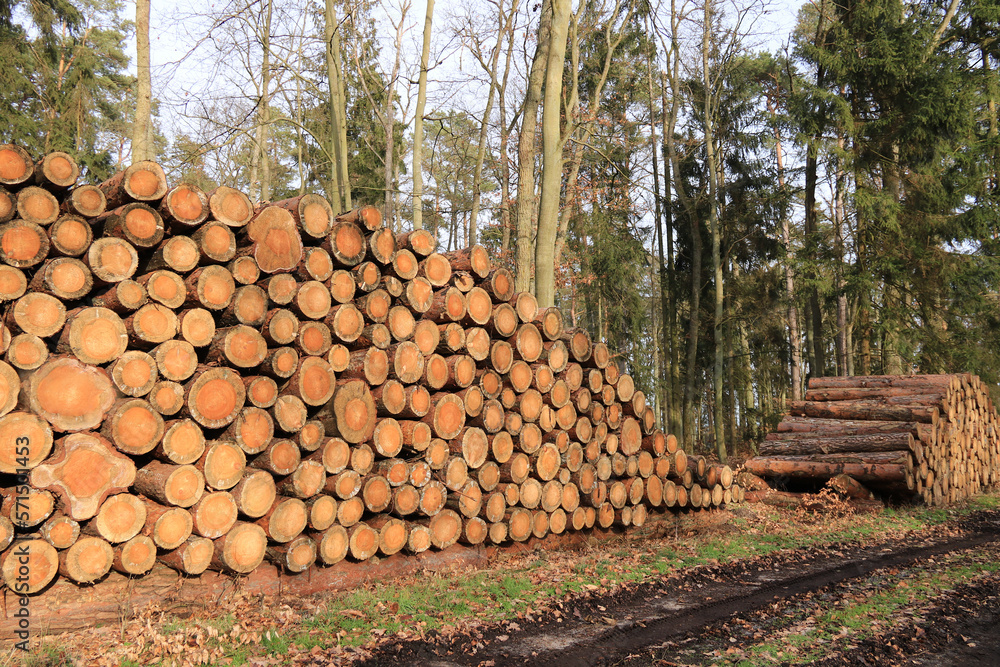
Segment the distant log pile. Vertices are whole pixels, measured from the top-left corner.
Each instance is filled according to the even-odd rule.
[[[35,163],[21,148],[0,145],[0,300],[5,302],[0,340],[0,564],[6,584],[17,593],[40,591],[59,575],[83,584],[100,580],[110,569],[141,576],[158,562],[192,576],[210,569],[248,574],[267,558],[292,574],[340,561],[465,544],[498,544],[593,527],[642,525],[649,508],[714,508],[743,496],[729,469],[689,457],[658,429],[644,395],[585,331],[567,327],[556,308],[539,309],[531,294],[514,293],[512,276],[479,247],[439,254],[435,237],[423,230],[394,235],[373,206],[334,216],[324,198],[310,194],[258,206],[229,186],[206,193],[186,182],[170,186],[154,162],[138,162],[99,186],[76,184],[79,171],[71,156],[56,152]]]
[[[746,470],[766,478],[787,477],[823,480],[845,475],[871,487],[913,493],[930,505],[941,506],[959,501],[1000,483],[1000,421],[985,384],[976,376],[965,374],[941,375],[828,377],[811,379],[805,400],[789,402],[789,412],[774,433],[769,434],[760,449],[760,455],[747,461]]]

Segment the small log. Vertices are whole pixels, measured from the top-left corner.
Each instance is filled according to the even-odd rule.
[[[304,502],[300,499],[278,496],[268,511],[253,523],[262,528],[270,540],[281,543],[287,543],[303,532],[308,522],[309,511]]]
[[[7,588],[16,595],[21,596],[35,593],[45,588],[56,576],[59,570],[59,554],[51,544],[41,539],[25,539],[14,542],[0,557],[2,561],[0,565]],[[0,151],[0,161],[4,157]]]
[[[185,405],[185,394],[184,387],[178,383],[169,381],[160,381],[155,383],[147,396],[147,399],[156,411],[162,415],[167,416],[172,416],[178,414]]]
[[[254,213],[253,205],[245,194],[233,188],[225,186],[220,186],[208,194],[208,206],[212,218],[234,228],[240,228],[249,223]]]
[[[186,287],[181,276],[171,270],[160,269],[143,275],[137,278],[137,282],[144,287],[149,298],[171,309],[178,309],[184,304],[186,297]]]
[[[450,322],[459,323],[465,318],[467,306],[465,295],[452,286],[435,291],[430,306],[423,315],[424,318],[439,324],[446,324]]]
[[[10,266],[2,265],[0,268],[0,301],[12,301],[21,298],[25,293],[27,289],[27,280],[24,272],[19,269]]]
[[[357,289],[355,281],[353,276],[350,272],[342,270],[334,270],[329,279],[324,283],[330,291],[332,300],[339,304],[345,304],[351,302],[355,297]]]
[[[183,233],[200,225],[207,219],[210,212],[207,195],[195,185],[190,183],[180,183],[171,188],[165,193],[158,209],[159,213],[174,230]]]
[[[27,530],[36,527],[50,517],[55,509],[56,502],[53,494],[47,491],[34,489],[27,485],[27,480],[22,478],[22,483],[11,489],[6,495],[2,496],[2,516],[8,517],[15,527],[23,530]]]
[[[826,484],[833,489],[843,497],[854,499],[873,500],[875,495],[855,479],[847,475],[841,475],[833,476]]]
[[[180,334],[184,341],[196,348],[204,348],[211,344],[215,336],[216,327],[214,319],[210,311],[202,308],[192,308],[180,312],[177,319]]]
[[[939,418],[939,408],[926,405],[888,405],[880,401],[850,401],[846,402],[806,401],[789,401],[786,408],[794,415],[822,418],[929,423],[936,424]]]
[[[241,522],[237,522],[231,530],[223,536],[213,541],[213,556],[208,567],[222,571],[244,574],[251,572],[262,562],[265,555],[267,544],[267,537],[263,528],[258,525]]]
[[[114,554],[112,547],[107,541],[98,537],[85,536],[80,538],[68,549],[59,553],[59,573],[77,583],[91,583],[99,579],[109,572],[113,564]]]
[[[272,476],[267,470],[253,470],[247,469],[242,478],[229,492],[233,498],[240,513],[245,516],[254,519],[260,518],[266,514],[273,504],[277,494],[276,485]]]
[[[168,380],[176,382],[183,382],[189,379],[197,369],[198,363],[198,357],[193,345],[187,341],[173,339],[160,344],[151,350],[159,374]]]
[[[199,501],[204,491],[204,476],[194,465],[172,465],[152,460],[135,473],[135,490],[166,505],[189,508]]]
[[[532,536],[533,522],[533,517],[532,513],[523,508],[515,507],[507,509],[504,520],[507,526],[510,539],[516,542],[523,542]]]
[[[145,288],[137,282],[130,280],[123,280],[113,285],[104,293],[94,297],[91,301],[94,306],[106,308],[120,314],[130,313],[138,309],[147,303],[148,297]]]
[[[305,357],[298,365],[298,367],[281,389],[280,395],[292,395],[302,400],[306,405],[314,407],[324,405],[333,397],[336,379],[333,369],[328,362],[320,357]]]
[[[112,568],[119,572],[128,576],[142,576],[151,570],[157,559],[156,547],[150,538],[142,535],[138,535],[118,546],[113,548]]]
[[[268,471],[275,475],[283,477],[292,473],[298,466],[301,460],[299,449],[293,441],[284,439],[273,439],[264,451],[247,464],[255,468]]]
[[[137,398],[128,398],[117,401],[109,411],[100,432],[106,438],[121,452],[133,456],[145,454],[153,450],[163,437],[165,429],[163,418],[146,400]]]
[[[386,320],[386,324],[394,341],[409,341],[413,336],[416,329],[416,322],[411,312],[406,308],[402,306],[394,306],[389,311]]]
[[[381,324],[386,321],[391,305],[391,298],[388,293],[381,289],[376,289],[355,300],[354,304],[367,321]]]
[[[80,527],[79,523],[61,512],[57,512],[47,519],[40,529],[40,533],[44,539],[57,549],[61,550],[69,547],[76,542],[80,534]],[[0,547],[6,548],[10,543],[13,537],[13,528],[9,524],[9,520],[3,518],[0,523],[7,522],[8,526],[0,526]]]
[[[401,431],[403,446],[409,450],[416,452],[424,452],[430,447],[432,440],[432,433],[429,425],[422,422],[405,420],[397,422]]]
[[[139,262],[138,253],[133,245],[122,239],[110,237],[103,237],[94,240],[84,257],[84,261],[92,272],[95,279],[105,284],[112,284],[131,278],[137,271]]]
[[[383,266],[391,264],[393,258],[396,251],[396,244],[395,237],[390,228],[382,228],[368,236],[368,257]]]
[[[166,179],[162,167],[153,161],[138,161],[99,185],[107,198],[108,208],[113,209],[132,201],[143,202],[157,202],[163,198],[167,191]]]
[[[308,237],[319,240],[324,238],[330,231],[333,221],[333,212],[327,200],[320,195],[310,193],[276,202],[272,205],[280,207],[290,212],[295,222]]]
[[[203,307],[212,311],[224,311],[230,304],[235,296],[236,288],[235,280],[230,272],[223,266],[212,265],[200,268],[194,271],[185,278],[185,285],[187,289],[187,304],[194,307]]]
[[[95,218],[104,213],[107,208],[107,201],[105,195],[96,185],[79,185],[71,190],[64,198],[61,205],[61,209],[70,214],[86,218]]]
[[[265,313],[261,327],[263,336],[267,342],[273,345],[288,345],[295,341],[299,331],[299,319],[288,309],[271,309]]]
[[[102,504],[98,513],[94,519],[83,526],[81,531],[85,534],[97,535],[112,544],[116,544],[127,541],[138,535],[145,525],[147,518],[147,512],[146,505],[137,497],[128,493],[123,493],[108,497]]]
[[[179,322],[174,311],[158,303],[147,303],[125,319],[124,323],[130,344],[141,347],[150,348],[169,340],[177,335],[179,328]]]
[[[55,196],[43,188],[35,186],[28,186],[18,191],[16,196],[17,216],[23,221],[42,226],[47,226],[56,220],[59,214],[59,203]]]
[[[111,210],[95,221],[99,224],[103,223],[103,233],[105,238],[112,237],[122,239],[135,247],[146,249],[158,247],[164,236],[164,225],[161,216],[153,208],[141,203],[131,203]]]
[[[273,406],[276,401],[278,394],[277,384],[272,378],[263,376],[246,376],[242,378],[246,389],[246,400],[253,406],[265,410]]]
[[[66,257],[80,257],[85,253],[94,239],[94,235],[87,221],[74,215],[64,215],[49,226],[48,232],[50,245],[49,254]]]
[[[180,274],[184,274],[192,270],[197,266],[200,256],[198,244],[187,236],[173,236],[159,243],[149,260],[145,264],[144,269],[148,272],[154,272],[160,270],[168,270]]]
[[[242,409],[246,398],[246,389],[240,377],[235,371],[225,368],[213,368],[199,371],[186,386],[186,406],[192,418],[206,428],[221,428],[230,424],[238,415]],[[246,339],[256,343],[256,338],[250,334],[253,330],[247,328]],[[234,334],[231,338],[243,340]]]
[[[280,273],[258,282],[258,286],[266,290],[269,299],[273,304],[285,306],[291,303],[298,289],[298,283],[292,275],[285,273]]]
[[[59,151],[54,151],[47,154],[35,164],[34,176],[35,182],[49,189],[57,191],[65,190],[74,186],[80,174],[80,169],[75,159],[67,153]]]
[[[284,570],[293,574],[307,571],[315,562],[318,556],[316,541],[307,536],[302,535],[285,544],[268,546],[266,550],[266,557]]]
[[[29,182],[34,177],[35,165],[27,151],[19,146],[11,144],[0,145],[0,185],[14,186]]]
[[[167,566],[181,573],[196,576],[202,574],[210,565],[214,552],[214,543],[206,538],[191,536],[182,545],[171,551],[158,555],[157,560]]]
[[[218,323],[223,326],[244,325],[258,329],[263,325],[268,312],[268,300],[265,291],[256,285],[244,285],[236,289],[229,304],[222,312],[218,319]]]
[[[38,269],[28,288],[32,291],[50,295],[64,301],[72,301],[82,298],[90,293],[93,285],[92,275],[86,265],[78,259],[67,257],[59,257],[45,261]]]
[[[229,489],[236,485],[243,476],[246,465],[246,455],[236,443],[224,441],[214,441],[206,446],[205,451],[194,466],[203,473],[206,485],[213,489],[220,490]]]
[[[152,539],[156,546],[165,550],[171,550],[180,547],[191,535],[193,528],[193,520],[190,513],[187,509],[164,506],[147,499],[142,499],[146,509],[146,520],[141,530],[142,534]]]
[[[22,371],[35,370],[48,360],[49,352],[44,340],[31,334],[19,334],[11,339],[5,358],[12,367]],[[11,404],[9,409],[13,407],[17,397],[16,391],[12,394],[6,394],[7,402]],[[19,380],[12,383],[6,378],[2,381],[15,389],[19,389]]]
[[[891,433],[833,436],[829,437],[812,437],[800,433],[795,440],[767,440],[761,444],[759,454],[764,455],[814,454],[828,454],[848,452],[875,452],[894,451],[908,448],[913,439],[912,433]]]
[[[365,327],[364,317],[358,309],[351,303],[346,303],[331,308],[329,314],[322,320],[330,329],[333,337],[344,343],[352,343],[360,337]]]
[[[230,493],[223,491],[217,491],[204,494],[198,503],[191,507],[190,512],[192,519],[194,532],[203,537],[210,539],[217,539],[230,531],[237,521],[238,507],[236,500]]]
[[[0,261],[10,266],[18,268],[30,268],[42,262],[49,255],[50,243],[48,236],[42,227],[29,221],[15,219],[0,226]]]
[[[66,320],[66,308],[58,299],[47,294],[29,291],[14,303],[12,323],[8,313],[7,323],[13,333],[25,333],[44,338],[54,335],[62,330]]]
[[[334,223],[330,232],[321,244],[330,254],[336,266],[351,268],[361,263],[364,259],[367,248],[364,235],[359,227],[351,222],[341,220]]]
[[[297,467],[293,473],[278,483],[277,488],[280,494],[305,500],[317,495],[325,487],[326,477],[326,471],[322,462],[311,460],[303,460]]]

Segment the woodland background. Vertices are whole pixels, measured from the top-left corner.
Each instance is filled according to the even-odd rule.
[[[19,144],[35,155],[63,149],[78,158],[88,182],[99,182],[136,159],[156,159],[171,180],[240,187],[256,201],[276,200],[309,191],[324,194],[337,210],[377,204],[398,232],[420,226],[436,233],[444,250],[479,242],[516,273],[518,284],[620,352],[620,362],[656,407],[660,422],[691,450],[713,449],[723,458],[744,443],[752,443],[779,420],[784,399],[800,398],[807,377],[837,374],[974,372],[995,387],[1000,367],[1000,258],[998,96],[1000,5],[997,0],[812,0],[800,6],[790,34],[769,34],[765,0],[492,0],[415,6],[411,0],[225,0],[209,4],[106,0],[0,0],[0,141]]]

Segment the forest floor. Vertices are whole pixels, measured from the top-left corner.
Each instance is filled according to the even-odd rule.
[[[912,506],[859,514],[832,499],[819,511],[788,511],[752,503],[714,512],[652,513],[644,528],[558,548],[496,550],[485,567],[473,570],[431,571],[306,598],[273,598],[238,592],[184,618],[150,607],[116,625],[40,638],[28,654],[5,646],[0,665],[405,665],[783,665],[1000,665],[1000,494],[994,493],[949,510]]]

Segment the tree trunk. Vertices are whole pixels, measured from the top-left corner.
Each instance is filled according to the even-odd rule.
[[[426,12],[424,26],[418,87],[418,96],[414,124],[413,165],[412,169],[413,189],[413,228],[417,230],[423,228],[422,215],[423,180],[422,175],[423,119],[426,101],[427,74],[432,28],[432,20],[434,4],[434,0],[427,0]]]
[[[550,44],[547,56],[544,103],[542,120],[543,144],[543,168],[541,194],[535,250],[535,295],[541,308],[553,306],[555,302],[555,241],[558,227],[563,159],[563,144],[560,127],[562,84],[566,46],[572,4],[567,0],[550,0],[552,7],[552,21],[549,38]]]
[[[346,111],[341,105],[339,92],[341,88],[341,70],[338,63],[339,57],[339,25],[336,13],[335,0],[325,0],[325,40],[326,44],[325,55],[329,88],[331,153],[331,194],[333,213],[337,214],[350,209],[347,185],[341,178],[347,167],[342,164],[345,153],[340,134],[341,117]]]
[[[132,139],[132,158],[133,162],[153,159],[151,109],[151,79],[149,31],[150,27],[150,0],[137,0],[136,4],[137,94]]]
[[[532,280],[532,219],[535,208],[535,170],[537,113],[541,98],[548,60],[552,14],[551,0],[543,0],[538,30],[535,53],[532,62],[521,113],[522,122],[518,143],[518,168],[517,229],[515,256],[515,292],[530,292]]]

